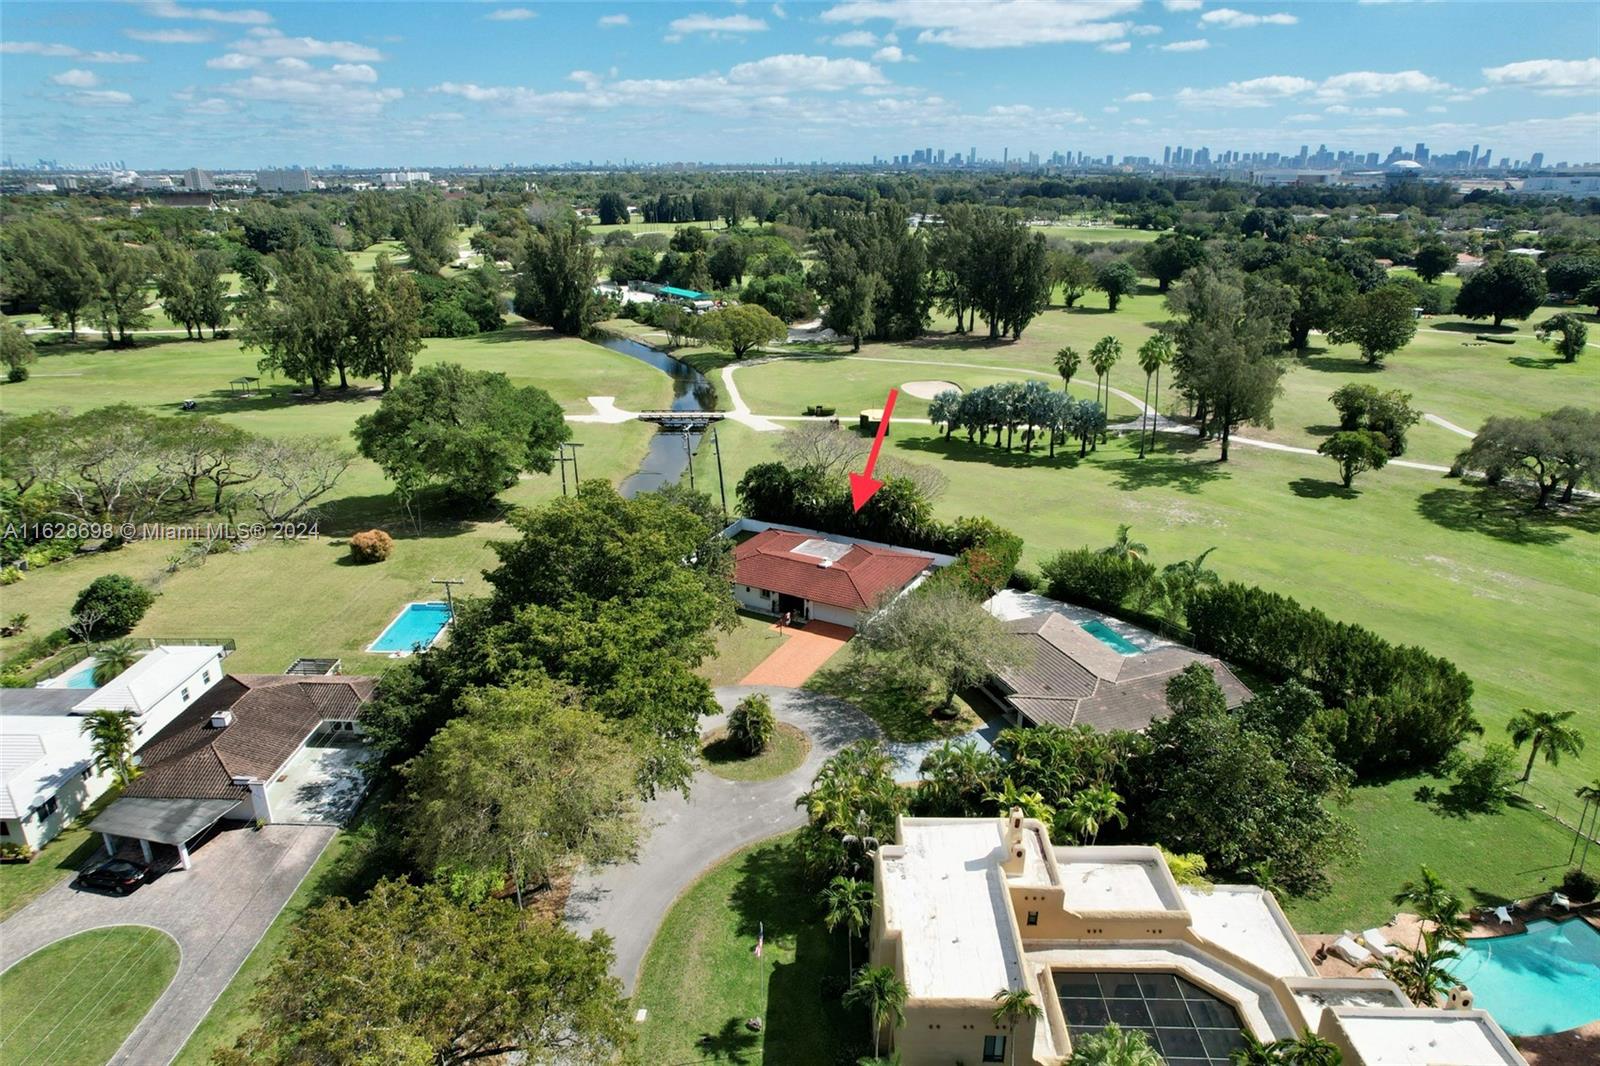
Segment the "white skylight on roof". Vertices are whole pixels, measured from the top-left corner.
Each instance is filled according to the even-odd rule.
[[[836,562],[850,552],[853,545],[820,538],[809,538],[791,550],[792,554],[806,555],[829,563]]]

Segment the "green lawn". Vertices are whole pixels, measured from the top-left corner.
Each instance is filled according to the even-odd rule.
[[[1446,788],[1446,783],[1422,775],[1381,785],[1353,789],[1351,805],[1344,812],[1361,830],[1357,856],[1332,868],[1333,890],[1322,899],[1282,899],[1287,915],[1301,932],[1357,931],[1388,922],[1399,908],[1390,899],[1402,882],[1414,878],[1421,863],[1430,867],[1471,906],[1493,906],[1514,899],[1525,899],[1560,886],[1574,834],[1528,806],[1511,806],[1499,813],[1458,818],[1443,814],[1414,797],[1420,787]]]
[[[810,743],[802,731],[785,723],[778,723],[772,740],[767,749],[752,757],[734,743],[723,728],[706,735],[701,749],[708,769],[719,777],[736,781],[770,780],[792,772],[804,762],[810,749]]]
[[[644,961],[634,997],[635,1006],[648,1010],[633,1061],[643,1064],[682,1064],[713,1062],[801,1066],[850,1061],[869,1051],[869,1025],[863,1015],[845,1011],[838,1002],[848,965],[842,936],[829,935],[820,924],[815,887],[806,879],[791,834],[758,844],[724,860],[684,891],[663,922]],[[766,931],[763,958],[754,958],[753,949],[762,923]],[[765,1022],[761,1033],[749,1032],[743,1023],[754,1016]]]
[[[109,1059],[168,985],[179,964],[179,945],[164,932],[145,926],[113,926],[77,934],[49,945],[0,974],[0,1060],[16,1064],[29,1063],[93,1066]]]
[[[702,663],[697,672],[715,686],[736,685],[781,644],[784,637],[773,628],[772,619],[741,611],[738,617],[738,626],[732,630],[716,632],[717,646],[714,656]],[[715,494],[715,478],[713,469],[713,480],[707,488]]]
[[[586,226],[587,231],[597,239],[614,232],[625,232],[635,235],[653,232],[671,234],[682,228],[696,228],[710,230],[718,230],[726,228],[722,220],[688,222],[647,222],[639,221],[610,225],[604,225],[593,223]]]
[[[1160,231],[1135,229],[1109,225],[1097,226],[1074,225],[1069,223],[1050,223],[1045,225],[1032,227],[1034,231],[1043,233],[1047,238],[1092,243],[1110,243],[1122,241],[1145,243],[1154,241],[1161,235]]]
[[[235,638],[240,649],[229,665],[235,671],[279,672],[298,656],[342,657],[346,672],[379,672],[390,662],[362,651],[406,601],[437,598],[433,577],[465,577],[468,594],[482,590],[481,570],[494,564],[487,542],[511,535],[497,515],[462,515],[424,504],[419,527],[408,520],[376,465],[357,459],[331,495],[318,502],[321,537],[294,543],[260,542],[161,578],[161,595],[134,633],[139,636],[218,636]],[[176,341],[113,353],[92,346],[44,356],[28,383],[0,385],[0,411],[10,414],[120,400],[172,414],[184,398],[197,397],[203,411],[265,435],[325,433],[346,438],[356,418],[379,403],[375,394],[313,402],[291,399],[280,382],[275,396],[228,400],[227,379],[252,370],[254,358],[231,341]],[[641,363],[587,342],[523,327],[477,337],[431,342],[418,362],[449,359],[471,367],[506,372],[517,384],[538,384],[573,412],[592,410],[584,396],[610,394],[625,406],[662,406],[671,392],[667,377]],[[116,571],[143,580],[159,575],[181,547],[177,543],[148,541],[40,569],[4,591],[6,613],[28,612],[32,634],[64,625],[77,592],[99,575]],[[573,424],[582,476],[616,482],[636,468],[654,430],[638,422],[615,425]],[[383,564],[348,566],[343,537],[371,526],[387,529],[397,540],[395,554]],[[501,497],[508,504],[528,505],[560,494],[560,477],[556,474],[529,476]],[[292,610],[274,606],[289,581],[295,589]],[[10,656],[28,636],[0,643],[0,657]]]
[[[36,897],[63,879],[73,876],[86,865],[104,857],[102,838],[85,828],[100,812],[120,795],[120,788],[112,787],[72,823],[66,827],[28,863],[11,863],[0,865],[0,921],[6,920]]]

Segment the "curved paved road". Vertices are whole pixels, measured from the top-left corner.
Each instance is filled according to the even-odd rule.
[[[125,924],[150,926],[170,934],[181,951],[178,969],[170,984],[111,1059],[112,1066],[154,1066],[171,1062],[248,956],[334,834],[334,827],[271,825],[260,830],[232,829],[220,833],[195,850],[193,870],[170,872],[123,898],[75,888],[70,880],[58,883],[0,925],[0,971],[62,937],[100,927]]]
[[[777,719],[805,731],[813,745],[803,766],[775,780],[752,782],[727,781],[703,769],[695,776],[688,800],[678,793],[663,794],[644,807],[649,833],[634,863],[578,872],[566,910],[566,923],[584,934],[603,928],[613,937],[616,955],[612,971],[631,993],[643,958],[663,918],[680,893],[706,869],[746,845],[804,824],[804,815],[794,804],[826,758],[853,741],[880,735],[878,728],[864,713],[841,701],[808,691],[765,686],[730,686],[716,689],[716,697],[725,712],[747,693],[762,692],[769,696]],[[725,723],[726,713],[703,721],[703,732]]]

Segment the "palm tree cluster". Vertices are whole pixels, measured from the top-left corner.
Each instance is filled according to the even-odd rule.
[[[800,842],[808,866],[815,873],[830,876],[841,873],[858,876],[868,869],[880,843],[892,840],[896,818],[906,807],[906,794],[895,782],[895,760],[881,741],[857,741],[829,758],[814,777],[811,788],[795,801],[807,812],[808,824],[801,832]]]
[[[1416,1006],[1432,1007],[1458,983],[1446,964],[1459,957],[1458,946],[1464,939],[1472,924],[1461,899],[1429,868],[1423,865],[1417,880],[1405,882],[1394,898],[1395,904],[1412,908],[1422,920],[1416,945],[1390,958],[1378,958],[1367,965],[1380,971],[1398,986]]]
[[[1057,445],[1069,439],[1079,440],[1081,456],[1103,439],[1106,427],[1106,411],[1097,403],[1054,392],[1041,380],[985,385],[964,393],[952,389],[939,393],[930,402],[930,419],[944,429],[947,440],[956,430],[964,430],[969,441],[987,444],[993,432],[993,446],[1011,451],[1018,429],[1025,452],[1030,452],[1041,436],[1048,442],[1049,456],[1054,456]]]
[[[103,709],[85,715],[80,726],[80,732],[90,738],[93,768],[100,774],[111,774],[116,786],[125,786],[139,775],[140,769],[134,761],[134,729],[131,715],[127,712]]]

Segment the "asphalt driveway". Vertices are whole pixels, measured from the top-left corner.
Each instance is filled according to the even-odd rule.
[[[110,1061],[127,1066],[154,1066],[171,1062],[300,883],[336,830],[328,826],[270,825],[258,831],[247,828],[223,830],[193,852],[193,870],[172,870],[124,898],[75,888],[70,881],[56,885],[0,925],[0,971],[64,936],[99,927],[124,924],[145,925],[165,931],[176,940],[182,952],[178,969],[170,985]]]
[[[575,879],[566,912],[567,923],[582,934],[603,928],[612,936],[616,955],[612,971],[631,993],[643,958],[662,920],[679,894],[707,868],[747,845],[804,824],[804,814],[793,802],[804,792],[824,760],[854,740],[880,735],[878,728],[864,713],[842,701],[808,691],[764,686],[732,686],[715,689],[718,701],[726,713],[745,695],[759,691],[769,695],[776,718],[805,731],[813,745],[804,764],[787,775],[769,781],[737,782],[721,779],[703,768],[693,781],[688,800],[677,792],[659,796],[644,808],[649,833],[635,863],[581,871]],[[706,732],[725,724],[727,713],[701,722]]]

